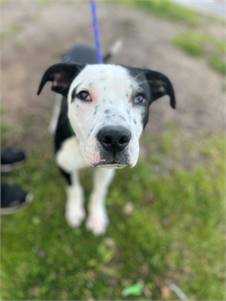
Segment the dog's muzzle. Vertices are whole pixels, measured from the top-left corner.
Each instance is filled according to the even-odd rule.
[[[128,157],[126,153],[126,148],[128,145],[130,141],[131,137],[131,132],[127,129],[125,127],[119,126],[113,126],[115,127],[110,126],[106,126],[99,131],[97,135],[97,139],[101,147],[101,157],[103,164],[112,165],[124,165],[128,164]]]

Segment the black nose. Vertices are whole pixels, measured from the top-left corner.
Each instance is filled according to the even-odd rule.
[[[112,127],[108,126],[103,128],[98,132],[97,137],[98,140],[104,149],[111,152],[119,152],[123,150],[128,144],[131,138],[131,134],[130,131],[125,128],[120,126],[116,127]]]

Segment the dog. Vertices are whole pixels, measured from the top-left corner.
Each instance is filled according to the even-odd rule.
[[[90,166],[94,167],[94,186],[89,203],[86,227],[96,235],[101,235],[105,233],[108,223],[108,218],[105,207],[105,199],[108,188],[114,176],[116,169],[127,166],[134,167],[138,161],[139,151],[139,140],[149,118],[149,108],[152,103],[164,95],[169,95],[171,108],[176,109],[176,103],[173,85],[166,75],[152,70],[106,63],[112,55],[108,53],[105,57],[105,64],[97,64],[96,53],[95,49],[87,46],[77,46],[68,51],[64,56],[62,62],[51,66],[44,72],[40,82],[37,94],[39,95],[47,82],[51,82],[51,89],[60,95],[60,109],[56,110],[57,122],[54,137],[56,161],[68,184],[65,216],[68,224],[74,227],[79,227],[85,216],[83,192],[79,179],[79,170]]]

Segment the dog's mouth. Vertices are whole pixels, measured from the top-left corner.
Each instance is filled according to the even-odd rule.
[[[129,165],[128,163],[120,162],[119,162],[115,160],[110,160],[112,161],[101,161],[94,164],[93,165],[94,167],[98,167],[113,168],[119,169]]]
[[[100,150],[99,155],[93,163],[93,167],[98,167],[113,168],[117,169],[122,168],[126,166],[130,166],[130,162],[129,157],[127,151],[117,152],[108,152],[104,150]]]

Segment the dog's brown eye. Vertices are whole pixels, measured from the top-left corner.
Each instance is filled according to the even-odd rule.
[[[76,96],[76,97],[85,102],[91,102],[92,100],[90,95],[88,91],[84,90],[80,91]]]
[[[144,104],[146,102],[146,98],[144,94],[142,93],[138,93],[134,98],[133,102],[135,103],[133,104]]]

